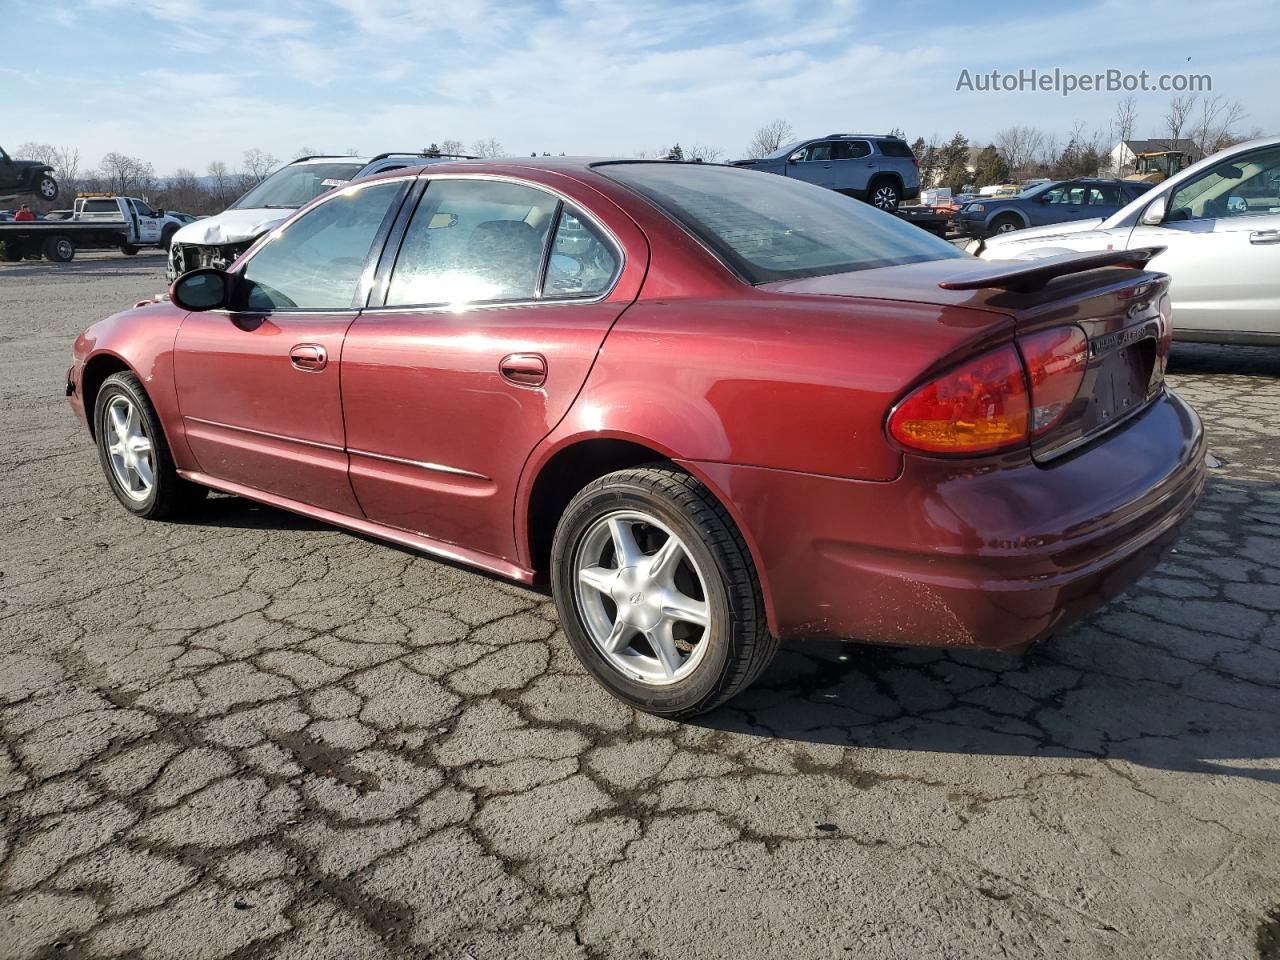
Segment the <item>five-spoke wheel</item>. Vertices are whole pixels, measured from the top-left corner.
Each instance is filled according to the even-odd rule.
[[[142,501],[149,496],[154,485],[155,473],[152,442],[145,429],[138,408],[131,399],[122,394],[111,398],[106,407],[106,422],[112,432],[105,439],[108,454],[114,475],[123,492],[132,499]]]

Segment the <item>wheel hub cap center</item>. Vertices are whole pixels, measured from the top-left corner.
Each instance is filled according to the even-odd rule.
[[[619,571],[610,594],[616,605],[618,619],[641,631],[647,631],[657,625],[662,618],[662,592],[639,567],[627,567]]]

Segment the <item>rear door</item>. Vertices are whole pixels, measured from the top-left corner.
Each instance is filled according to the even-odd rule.
[[[373,306],[360,315],[348,333],[343,358],[343,397],[352,487],[369,519],[516,562],[513,512],[516,487],[527,455],[566,413],[586,377],[609,328],[637,293],[647,254],[642,234],[614,208],[603,216],[535,184],[483,178],[446,177],[430,180],[415,208],[402,213],[403,242],[383,258]]]
[[[204,474],[346,515],[361,515],[348,483],[340,386],[342,341],[368,288],[374,259],[410,179],[376,182],[333,193],[278,232],[237,271],[234,310],[190,313],[180,326],[175,349],[175,381],[187,442]]]
[[[850,140],[848,141],[837,141],[833,144],[835,161],[832,174],[831,187],[843,193],[860,196],[864,195],[872,177],[878,171],[880,158],[874,155],[871,144],[864,140]]]
[[[1175,338],[1178,330],[1201,330],[1209,332],[1280,334],[1280,188],[1280,147],[1272,146],[1232,157],[1167,192],[1166,220],[1158,226],[1138,224],[1130,233],[1128,246],[1165,246],[1167,250],[1150,262],[1150,268],[1171,274]]]

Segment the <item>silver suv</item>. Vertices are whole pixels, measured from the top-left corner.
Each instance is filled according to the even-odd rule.
[[[824,137],[799,141],[786,145],[764,158],[735,161],[734,165],[790,177],[823,186],[868,202],[881,209],[892,212],[903,202],[919,197],[919,164],[909,145],[899,137],[887,135],[832,134]]]
[[[259,238],[317,196],[354,179],[391,170],[446,160],[475,158],[437,153],[388,152],[369,158],[346,156],[310,156],[297,159],[277,170],[233,203],[222,213],[187,224],[173,235],[166,272],[169,283],[186,271],[200,267],[225,268]]]

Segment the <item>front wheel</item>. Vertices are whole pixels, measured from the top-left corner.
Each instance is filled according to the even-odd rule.
[[[1004,215],[994,219],[991,224],[991,232],[995,234],[1002,234],[1016,231],[1022,227],[1022,222],[1017,217],[1010,215]]]
[[[127,256],[133,256],[139,253],[139,247],[135,245],[125,243],[120,245],[119,249],[121,253]]]
[[[741,535],[722,506],[698,479],[663,464],[617,471],[591,483],[570,502],[558,525],[552,548],[553,591],[563,629],[578,659],[612,695],[637,709],[674,719],[703,714],[752,684],[776,654],[777,642],[768,632],[756,570]]]
[[[177,515],[205,496],[207,489],[184,480],[178,475],[156,412],[137,377],[128,372],[118,372],[103,380],[94,404],[94,434],[102,468],[114,495],[130,512],[149,519],[162,519]]]
[[[59,187],[55,179],[50,176],[46,175],[41,177],[37,184],[37,192],[42,199],[46,201],[51,201],[56,200],[59,194]]]

